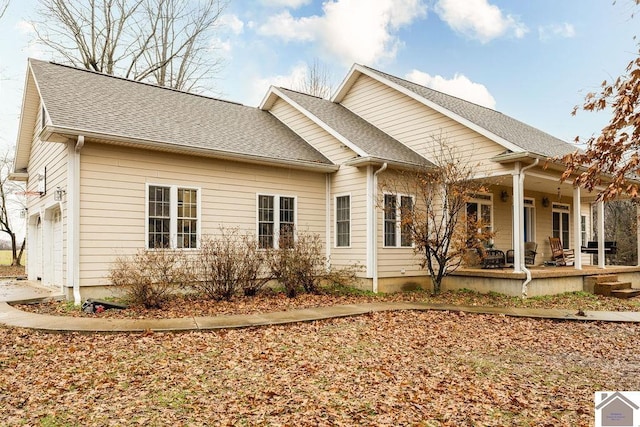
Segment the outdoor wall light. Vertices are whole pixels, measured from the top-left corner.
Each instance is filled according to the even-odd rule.
[[[54,201],[62,201],[64,195],[66,195],[66,190],[65,190],[58,186],[55,191],[54,194]]]
[[[500,194],[500,198],[502,202],[507,202],[509,197],[508,192],[504,190],[502,190]]]
[[[543,197],[542,200],[542,206],[544,207],[548,207],[549,205],[549,201],[548,197]]]

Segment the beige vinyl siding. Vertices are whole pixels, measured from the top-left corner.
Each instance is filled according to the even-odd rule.
[[[256,194],[270,194],[296,197],[297,227],[301,230],[318,233],[324,241],[325,217],[325,174],[202,158],[87,142],[81,152],[80,237],[80,286],[106,285],[109,266],[116,256],[131,254],[145,247],[146,237],[145,197],[147,184],[170,185],[199,188],[201,204],[200,216],[201,235],[218,234],[220,226],[233,227],[256,233]]]
[[[366,219],[366,168],[359,169],[354,167],[342,165],[339,171],[333,174],[332,179],[331,216],[331,263],[335,266],[347,266],[355,264],[366,265],[367,226]],[[335,225],[336,225],[335,209],[336,195],[350,195],[351,201],[351,241],[350,247],[336,247]],[[358,272],[363,276],[367,274],[365,270]]]
[[[416,194],[408,194],[404,189],[406,186],[401,183],[401,175],[396,174],[393,170],[387,170],[379,175],[378,199],[376,205],[376,223],[378,263],[377,264],[379,278],[396,277],[407,277],[427,274],[426,270],[420,268],[421,254],[414,254],[414,247],[384,247],[384,194],[390,194],[397,193],[402,195],[414,197],[414,202],[419,207],[420,197]]]
[[[342,163],[357,157],[356,153],[324,129],[282,99],[278,99],[271,108],[270,112],[324,155],[336,164],[341,164],[340,169],[331,176],[330,227],[331,262],[336,268],[355,264],[366,265],[366,168],[359,169]],[[335,238],[335,195],[351,195],[351,244],[348,248],[336,247]],[[366,274],[363,270],[362,275]]]
[[[478,165],[477,169],[479,173],[498,175],[508,172],[508,168],[488,160],[505,151],[504,147],[404,94],[365,75],[361,75],[341,102],[342,105],[399,141],[425,157],[433,159],[433,138],[441,138],[449,144],[457,147],[457,153],[461,158]]]
[[[339,164],[350,159],[357,157],[356,153],[342,143],[328,132],[285,101],[279,98],[270,110],[271,113],[316,149],[333,162]]]
[[[67,148],[66,144],[46,142],[40,140],[35,136],[39,134],[42,106],[38,105],[36,114],[34,136],[31,145],[29,161],[27,169],[29,176],[26,186],[28,192],[38,192],[38,175],[46,170],[46,194],[42,196],[33,194],[26,195],[26,203],[29,221],[34,221],[39,214],[43,223],[48,220],[45,216],[46,212],[60,208],[62,216],[62,265],[66,267],[67,259],[67,226],[66,201],[64,197],[62,201],[58,202],[53,199],[56,188],[67,189]],[[62,281],[66,284],[66,268],[63,267]],[[30,239],[36,237],[31,235]]]

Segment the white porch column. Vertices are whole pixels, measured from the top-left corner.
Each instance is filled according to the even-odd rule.
[[[522,225],[523,207],[523,191],[520,178],[521,168],[520,162],[516,162],[513,177],[513,215],[512,236],[513,242],[512,246],[514,251],[514,272],[522,272],[522,254],[521,247],[523,247],[523,240],[522,235],[523,229]]]
[[[575,250],[574,265],[575,269],[581,270],[582,268],[581,246],[583,245],[582,239],[581,226],[581,191],[579,186],[574,186],[573,193],[573,213],[574,219],[573,224],[574,242],[574,252]]]
[[[598,220],[597,228],[598,240],[598,268],[605,268],[605,257],[604,244],[605,238],[604,215],[604,202],[600,200],[596,202],[597,212],[597,222]]]

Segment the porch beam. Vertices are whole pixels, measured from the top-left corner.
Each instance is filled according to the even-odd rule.
[[[604,214],[604,203],[601,199],[596,202],[597,212],[597,217],[598,225],[597,223],[598,259],[598,267],[605,269],[605,252],[604,245],[605,237]]]
[[[574,242],[574,268],[578,270],[582,270],[582,264],[581,247],[583,244],[582,240],[581,225],[581,191],[579,186],[574,186],[573,191],[573,213],[574,219],[573,224]]]

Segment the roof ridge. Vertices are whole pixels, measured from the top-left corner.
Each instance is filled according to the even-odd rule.
[[[362,66],[375,72],[401,80],[410,84],[416,85],[431,91],[444,95],[448,97],[457,99],[466,103],[497,113],[507,117],[511,117],[496,109],[490,108],[454,95],[438,90],[432,88],[409,80],[389,73],[387,73],[366,65],[362,65]]]
[[[218,98],[186,91],[142,81],[135,80],[128,78],[88,69],[82,68],[67,64],[58,63],[54,61],[49,61],[33,58],[29,58],[29,61],[33,61],[50,64],[55,66],[62,67],[78,71],[85,72],[96,75],[119,80],[147,86],[153,88],[162,89],[174,92],[198,97],[246,107],[244,104],[237,102]]]
[[[309,94],[308,93],[297,90],[292,89],[283,87],[282,86],[278,86],[277,88],[283,90],[299,94],[318,99],[322,100],[329,101],[328,99],[315,95]]]

